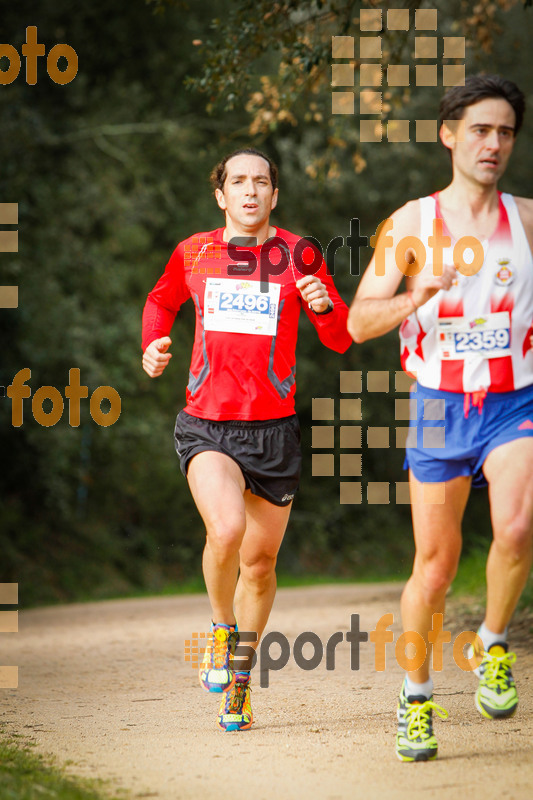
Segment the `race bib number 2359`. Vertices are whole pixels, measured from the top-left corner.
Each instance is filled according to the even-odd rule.
[[[440,318],[438,322],[439,347],[442,360],[469,360],[476,357],[487,358],[495,358],[508,356],[510,352],[510,320],[509,311],[492,313],[474,318],[454,317]]]

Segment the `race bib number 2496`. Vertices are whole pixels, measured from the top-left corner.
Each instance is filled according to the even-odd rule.
[[[272,336],[276,334],[280,291],[280,285],[270,283],[268,293],[260,293],[260,282],[241,279],[227,279],[207,278],[204,300],[204,326],[206,331],[215,331],[267,335]]]

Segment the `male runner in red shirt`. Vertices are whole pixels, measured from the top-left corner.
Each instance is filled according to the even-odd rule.
[[[211,636],[200,671],[200,682],[207,691],[224,692],[218,718],[219,726],[226,731],[248,729],[253,721],[250,700],[250,661],[233,658],[240,630],[257,635],[256,646],[268,619],[276,589],[275,565],[301,472],[300,435],[294,408],[296,344],[299,314],[302,307],[323,341],[330,348],[344,353],[352,342],[346,330],[348,309],[338,294],[321,256],[295,235],[270,225],[270,214],[278,202],[277,169],[271,159],[255,149],[243,149],[225,157],[211,175],[217,201],[225,216],[225,227],[190,237],[176,247],[161,278],[148,296],[143,316],[143,368],[152,378],[161,375],[171,359],[169,334],[180,305],[192,296],[196,311],[196,330],[185,409],[178,414],[175,432],[176,448],[196,504],[206,527],[207,537],[203,557],[203,572],[212,609]],[[264,282],[265,264],[270,275]]]
[[[377,240],[374,256],[358,287],[349,315],[349,330],[357,342],[383,335],[400,324],[402,367],[418,379],[411,397],[418,411],[411,423],[407,452],[416,553],[412,575],[402,595],[403,629],[420,633],[426,642],[426,659],[419,669],[408,672],[401,691],[398,708],[397,756],[404,761],[428,760],[437,756],[437,744],[432,728],[432,709],[444,717],[447,713],[432,702],[433,684],[429,674],[430,642],[433,615],[444,611],[445,595],[455,575],[461,551],[461,523],[471,486],[488,485],[494,536],[487,563],[487,606],[485,618],[478,632],[484,646],[475,703],[482,716],[493,719],[511,716],[517,708],[517,693],[511,670],[516,657],[508,650],[507,627],[529,573],[532,558],[533,512],[533,200],[498,192],[498,182],[504,173],[524,114],[524,96],[516,85],[497,76],[474,76],[448,91],[441,103],[441,140],[451,153],[453,176],[451,184],[432,196],[409,202],[395,212]],[[407,292],[396,294],[404,273],[407,277]],[[404,254],[416,245],[410,256]]]

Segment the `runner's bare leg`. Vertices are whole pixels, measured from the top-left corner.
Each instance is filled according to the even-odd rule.
[[[239,567],[239,550],[246,530],[245,482],[241,470],[234,460],[224,454],[213,451],[206,451],[198,454],[191,459],[188,469],[188,480],[193,498],[205,524],[207,537],[203,555],[203,571],[208,595],[212,605],[213,621],[230,625],[235,624],[234,599]]]
[[[484,465],[484,472],[489,484],[489,494],[494,538],[487,562],[487,606],[485,623],[490,632],[499,633],[504,631],[511,617],[528,577],[532,561],[533,527],[533,438],[521,438],[497,447],[489,453]]]
[[[416,551],[412,574],[403,591],[401,605],[403,630],[420,632],[426,642],[427,654],[425,662],[419,669],[409,673],[410,679],[417,684],[429,680],[429,671],[431,647],[428,641],[428,633],[432,628],[432,617],[434,613],[444,613],[446,593],[456,573],[462,546],[461,523],[470,491],[471,479],[463,475],[444,483],[445,503],[433,503],[427,502],[435,488],[424,489],[424,487],[436,487],[440,484],[422,484],[409,472],[414,534]]]
[[[236,597],[236,615],[240,631],[257,633],[256,643],[249,642],[251,647],[256,647],[268,620],[274,600],[277,583],[275,570],[277,557],[287,525],[292,504],[282,507],[274,505],[266,500],[247,491],[245,495],[246,509],[246,530],[240,550],[240,575],[237,586]],[[250,666],[243,664],[244,669]]]
[[[275,569],[277,556],[287,525],[292,504],[283,507],[277,506],[245,490],[245,482],[240,469],[234,460],[218,452],[206,451],[192,457],[188,470],[188,479],[193,497],[206,527],[207,534],[203,557],[203,573],[212,608],[214,621],[235,624],[234,600],[240,631],[257,632],[258,642],[269,616],[276,591]],[[239,566],[241,573],[236,591]]]

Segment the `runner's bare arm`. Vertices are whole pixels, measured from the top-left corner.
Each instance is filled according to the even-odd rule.
[[[531,252],[533,253],[533,199],[520,197],[515,197],[515,199],[519,213],[520,218],[524,227]],[[533,348],[533,335],[531,335],[530,340],[531,347]],[[533,308],[532,310],[532,325],[533,323]]]
[[[419,205],[417,201],[410,201],[394,213],[388,222],[383,223],[377,242],[373,242],[375,251],[370,263],[362,278],[351,306],[348,319],[348,330],[355,341],[359,343],[388,333],[441,289],[449,289],[456,269],[450,265],[444,267],[442,276],[438,277],[427,271],[417,275],[419,269],[413,249],[407,248],[404,263],[397,264],[396,253],[399,243],[406,237],[418,237],[420,229]],[[404,274],[408,280],[409,291],[396,294]],[[399,254],[403,254],[403,246]]]
[[[515,199],[519,213],[520,218],[524,227],[531,251],[533,252],[533,199],[520,197],[515,197]]]
[[[404,275],[396,266],[395,255],[396,245],[403,236],[417,234],[419,229],[418,203],[411,202],[394,212],[389,220],[381,224],[377,240],[370,240],[374,247],[374,254],[361,280],[349,311],[348,330],[354,340],[359,343],[382,335],[393,329],[414,310],[413,297],[406,293],[395,295]]]

